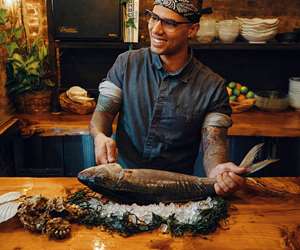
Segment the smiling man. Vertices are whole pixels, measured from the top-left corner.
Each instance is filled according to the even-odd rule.
[[[146,10],[145,15],[147,19],[151,44],[150,48],[145,48],[126,52],[120,55],[108,73],[106,79],[99,86],[99,96],[97,105],[90,124],[95,146],[95,155],[97,164],[110,163],[116,161],[125,168],[152,168],[188,174],[192,174],[194,165],[201,145],[203,154],[204,166],[207,176],[217,178],[215,189],[217,194],[224,195],[235,191],[244,184],[244,179],[238,175],[246,172],[246,168],[241,168],[228,161],[226,140],[227,130],[231,125],[231,110],[223,79],[196,59],[188,45],[188,41],[195,36],[199,28],[199,21],[201,12],[191,0],[155,0],[153,10]],[[119,112],[117,131],[114,140],[110,137],[112,133],[111,129],[113,120]]]

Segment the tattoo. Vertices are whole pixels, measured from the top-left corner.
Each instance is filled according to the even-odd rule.
[[[120,108],[120,104],[114,101],[112,98],[104,96],[100,94],[98,98],[97,106],[96,107],[96,111],[103,112],[108,112],[114,115],[118,112]]]
[[[222,128],[210,126],[207,126],[209,127],[202,128],[202,140],[203,158],[203,162],[204,166],[207,176],[209,176],[209,175],[213,168],[214,168],[219,164],[223,163],[228,162],[228,156],[227,133],[227,128]]]

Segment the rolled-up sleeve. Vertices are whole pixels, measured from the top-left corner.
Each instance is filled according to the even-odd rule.
[[[113,65],[109,71],[105,80],[99,84],[99,94],[96,109],[96,111],[104,112],[108,112],[115,115],[119,110],[122,103],[122,85],[123,81],[126,62],[121,53],[118,57]]]
[[[213,126],[216,127],[221,127],[228,128],[232,125],[232,121],[231,116],[232,110],[230,106],[228,94],[227,93],[225,84],[223,79],[219,81],[219,82],[211,97],[211,101],[209,106],[208,111],[203,124],[203,127]]]

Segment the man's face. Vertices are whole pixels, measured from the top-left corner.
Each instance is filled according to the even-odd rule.
[[[151,44],[151,50],[155,53],[162,55],[175,55],[187,47],[188,40],[189,36],[193,36],[195,29],[195,25],[189,24],[181,24],[176,27],[172,27],[167,25],[160,21],[152,21],[150,20],[148,24],[149,31]],[[178,22],[188,22],[185,18],[173,11],[165,7],[159,5],[155,5],[153,9],[153,13],[160,17],[159,18],[172,20]]]

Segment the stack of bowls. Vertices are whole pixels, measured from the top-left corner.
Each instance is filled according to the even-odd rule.
[[[291,107],[295,108],[295,109],[300,111],[300,77],[293,77],[289,79],[289,102]]]
[[[240,22],[241,28],[241,35],[247,40],[251,43],[264,43],[269,40],[273,39],[276,35],[278,31],[278,29],[279,19],[277,18],[268,19],[256,18],[248,19],[250,18],[238,18],[237,16],[237,20]]]
[[[213,19],[208,19],[206,20],[201,20],[200,23],[200,27],[198,32],[196,36],[198,41],[201,43],[211,43],[214,39],[215,38],[217,33],[216,30],[216,21]]]
[[[240,25],[239,21],[235,20],[222,20],[224,21],[220,21],[217,26],[218,28],[218,36],[220,40],[224,43],[231,43],[235,41],[239,34],[240,30]]]

